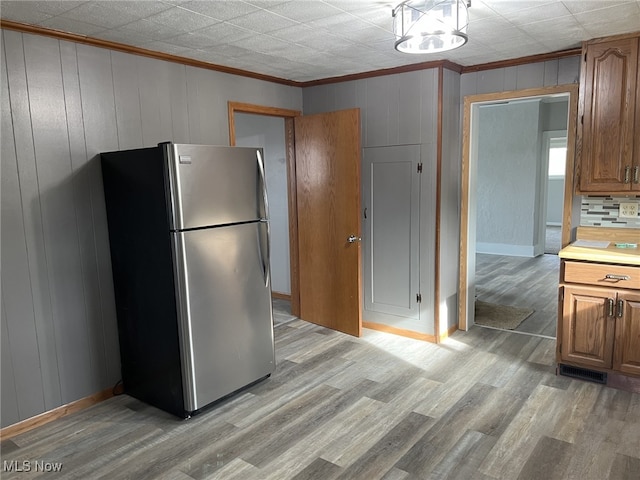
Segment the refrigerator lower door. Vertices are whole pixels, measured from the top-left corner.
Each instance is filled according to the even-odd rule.
[[[238,225],[174,233],[173,237],[176,260],[177,293],[179,305],[179,325],[186,411],[192,412],[274,372],[275,363],[271,295],[267,252],[265,246],[267,225],[264,221]]]

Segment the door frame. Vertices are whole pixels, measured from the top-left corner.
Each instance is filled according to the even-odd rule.
[[[475,159],[470,157],[471,153],[472,131],[472,115],[477,118],[477,113],[472,107],[479,104],[489,104],[503,101],[543,96],[568,94],[567,143],[567,158],[565,176],[563,216],[561,242],[561,247],[566,246],[570,241],[574,185],[574,174],[578,101],[578,84],[573,84],[475,95],[464,96],[461,177],[460,243],[459,283],[458,292],[458,322],[460,330],[467,330],[473,324],[469,317],[470,299],[468,293],[468,285],[475,282],[475,271],[471,272],[469,266],[475,264],[475,240],[469,241],[470,228],[475,228],[474,224],[470,226],[470,221],[474,221],[469,214],[471,202],[475,200],[471,182],[472,173],[477,167]]]
[[[548,193],[549,177],[548,172],[550,160],[549,153],[550,147],[554,139],[564,138],[566,143],[568,134],[567,130],[553,130],[551,131],[542,131],[542,151],[544,152],[543,161],[541,167],[544,175],[546,175],[547,181],[544,188],[543,202],[541,205],[542,211],[544,214],[541,219],[541,231],[545,232],[548,221],[547,215]],[[542,244],[546,248],[545,236],[543,232],[542,236],[543,240]],[[566,175],[563,179],[563,192],[564,190],[564,183],[566,179]]]
[[[290,271],[291,294],[290,298],[292,315],[300,316],[299,259],[298,235],[297,220],[297,198],[294,132],[294,118],[302,115],[301,111],[229,101],[228,106],[229,130],[229,146],[236,146],[235,119],[235,112],[283,118],[285,123],[285,141],[286,159],[288,202],[289,239]]]

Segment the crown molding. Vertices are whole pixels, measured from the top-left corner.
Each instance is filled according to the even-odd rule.
[[[157,59],[240,76],[291,86],[299,87],[303,86],[303,83],[225,66],[215,64],[170,54],[149,50],[120,43],[52,29],[0,19],[0,28],[10,30],[47,36],[55,38],[93,46]]]
[[[515,66],[540,62],[581,55],[581,48],[574,48],[555,52],[534,55],[512,59],[462,67],[462,74]]]
[[[353,74],[303,82],[302,87],[308,87],[357,80],[395,74],[441,67],[461,73],[463,67],[447,60],[439,60],[437,61],[423,62],[384,69]]]
[[[256,79],[289,86],[302,88],[343,82],[435,68],[444,68],[462,74],[540,62],[581,55],[581,48],[576,48],[555,52],[469,66],[462,66],[448,60],[443,60],[424,62],[359,73],[301,82],[286,79],[206,62],[136,47],[125,44],[47,28],[0,19],[0,28],[10,30],[52,37],[59,39],[152,58],[235,75]]]

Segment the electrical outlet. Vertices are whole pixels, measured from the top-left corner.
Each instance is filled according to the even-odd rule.
[[[638,217],[638,203],[620,203],[619,210],[619,217],[629,218],[633,218]]]

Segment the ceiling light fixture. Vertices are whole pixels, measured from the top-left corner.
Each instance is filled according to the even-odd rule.
[[[467,41],[468,14],[469,0],[406,0],[395,7],[392,11],[394,21],[395,49],[404,53],[435,53],[454,49],[464,45]]]

